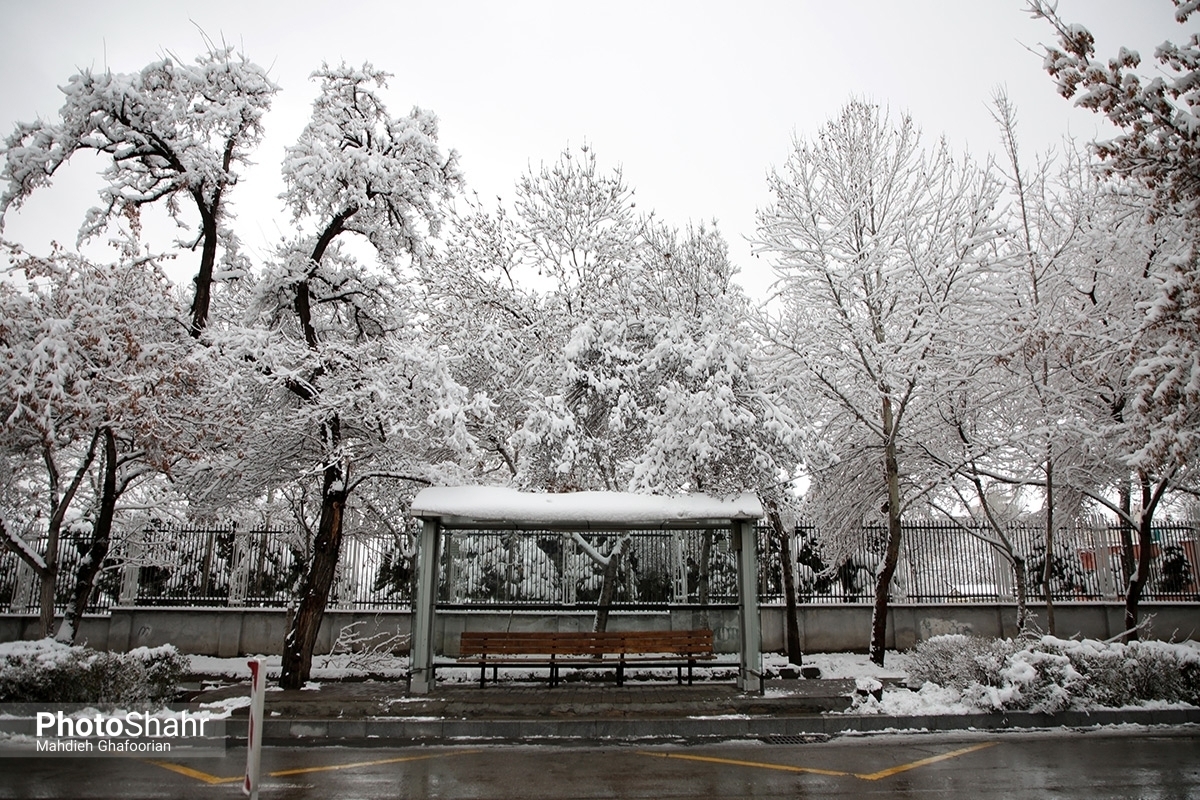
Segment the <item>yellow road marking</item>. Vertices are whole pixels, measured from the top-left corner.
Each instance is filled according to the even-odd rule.
[[[655,757],[703,762],[737,766],[742,766],[800,773],[806,773],[841,777],[853,775],[849,772],[828,770],[816,768],[758,762],[674,753],[660,753],[644,751],[638,751],[643,755]]]
[[[284,777],[310,773],[332,771],[379,765],[416,761],[470,754],[481,752],[477,750],[470,750],[451,753],[409,756],[359,762],[275,771],[268,773],[270,777]]]
[[[280,770],[267,773],[268,777],[285,777],[311,773],[333,771],[380,765],[417,761],[478,753],[478,749],[448,753],[429,754],[338,764]],[[185,766],[163,761],[148,761],[152,764],[211,785],[216,785],[243,781],[245,776],[224,777],[216,776]]]
[[[727,765],[839,777],[853,777],[863,780],[875,781],[924,766],[964,755],[994,746],[997,742],[986,742],[889,768],[872,773],[857,773],[791,765],[749,761],[678,753],[662,753],[646,751],[637,751],[642,755],[654,757],[685,760]]]
[[[158,761],[149,761],[148,763],[212,785],[237,782],[243,780],[243,776],[225,778],[216,776],[188,767],[170,762]]]
[[[934,763],[950,759],[994,746],[998,742],[986,742],[939,755],[926,758],[869,774],[854,774],[857,778],[874,781]]]

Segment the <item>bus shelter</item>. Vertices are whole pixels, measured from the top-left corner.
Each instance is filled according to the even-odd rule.
[[[553,494],[521,492],[507,487],[433,487],[422,490],[413,501],[410,513],[422,522],[418,546],[417,589],[413,602],[410,691],[414,694],[428,694],[434,685],[435,614],[444,536],[464,531],[495,530],[556,530],[566,532],[708,528],[728,528],[731,533],[731,546],[736,558],[739,636],[738,688],[746,692],[762,691],[761,631],[758,608],[755,522],[764,515],[758,497],[748,492],[729,500],[698,494],[671,497],[614,492],[584,492]]]

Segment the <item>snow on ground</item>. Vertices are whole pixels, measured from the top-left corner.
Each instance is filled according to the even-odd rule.
[[[904,681],[908,674],[908,663],[906,654],[895,651],[888,651],[885,655],[885,664],[881,667],[873,663],[866,654],[840,653],[825,653],[805,654],[803,660],[804,666],[817,666],[820,670],[822,679],[847,679],[865,677],[883,680]],[[779,669],[788,665],[788,659],[781,654],[767,653],[763,655],[764,667],[769,674],[777,673]]]
[[[847,691],[853,698],[853,707],[845,713],[896,716],[958,715],[981,712],[979,706],[965,701],[963,691],[928,683],[916,689],[907,688],[909,655],[889,650],[882,667],[875,664],[864,654],[836,653],[814,653],[804,655],[804,665],[819,667],[822,679],[855,681],[856,689]],[[407,676],[409,661],[405,656],[375,656],[365,661],[351,654],[315,657],[310,682],[305,689],[317,689],[322,681],[359,680],[397,680]],[[191,673],[203,679],[249,682],[247,658],[217,658],[206,656],[190,656]],[[768,676],[767,697],[785,697],[799,692],[804,681],[772,680],[790,663],[782,654],[764,654],[764,673]],[[478,681],[479,669],[470,667],[438,667],[438,680],[444,684],[469,684]],[[544,668],[501,668],[498,681],[530,681],[544,676]],[[726,663],[719,666],[696,669],[697,678],[732,679],[736,666]],[[220,702],[213,712],[226,714],[250,701],[246,697]],[[268,675],[277,679],[281,666],[280,656],[265,656]],[[646,677],[668,680],[674,679],[674,669],[648,671]],[[1188,706],[1178,703],[1147,703],[1136,708],[1179,708]],[[572,670],[563,670],[565,679]]]
[[[400,679],[408,675],[409,663],[407,656],[377,656],[367,659],[350,655],[314,656],[311,678],[312,682],[373,679]],[[804,656],[804,664],[819,667],[822,678],[835,679],[871,678],[901,683],[907,678],[906,655],[889,651],[884,668],[873,664],[865,654],[813,654]],[[192,655],[190,659],[190,673],[202,679],[249,681],[248,657],[222,658]],[[450,684],[478,682],[479,667],[440,666],[437,671],[439,682]],[[541,667],[525,668],[500,668],[499,681],[536,679],[545,669]],[[700,680],[715,676],[720,679],[736,670],[736,665],[731,662],[709,667],[698,667],[694,672]],[[777,677],[780,669],[789,665],[786,657],[768,652],[764,657],[764,668],[768,677]],[[281,656],[257,656],[265,661],[268,678],[278,678],[281,671]],[[649,678],[674,679],[676,670],[672,668],[638,670],[638,675]],[[569,669],[562,669],[564,677],[576,671]]]
[[[373,657],[369,660],[353,654],[314,656],[310,678],[315,682],[368,678],[402,678],[408,675],[409,658],[400,656]],[[268,678],[278,678],[281,673],[281,656],[273,655],[225,658],[197,655],[190,655],[190,673],[200,678],[250,680],[248,660],[258,658],[264,661]]]
[[[378,656],[367,659],[351,655],[314,656],[311,677],[313,681],[331,681],[373,678],[387,679],[403,678],[408,674],[409,662],[406,656]],[[888,652],[884,668],[873,664],[865,654],[805,654],[804,664],[819,667],[823,679],[842,679],[867,677],[901,683],[907,676],[906,656],[902,653]],[[190,672],[200,678],[249,680],[248,657],[222,658],[192,654]],[[439,667],[437,673],[440,683],[469,683],[478,681],[478,667]],[[777,676],[780,669],[788,666],[787,657],[767,652],[764,656],[764,667],[768,676]],[[500,669],[500,678],[521,679],[541,674],[542,668],[524,668]],[[265,661],[268,678],[278,678],[281,671],[281,657],[277,655],[257,656]],[[710,668],[700,667],[696,669],[697,676],[709,677],[713,669],[723,674],[737,668],[731,662]],[[675,668],[665,668],[658,670],[638,670],[639,675],[674,679]],[[563,669],[565,675],[573,670]]]

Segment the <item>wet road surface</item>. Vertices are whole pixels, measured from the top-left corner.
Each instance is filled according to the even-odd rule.
[[[264,750],[261,798],[523,798],[724,798],[937,797],[983,800],[994,798],[1135,798],[1173,800],[1200,798],[1200,730],[1124,730],[850,736],[823,742],[738,742],[689,746],[639,745],[627,742],[601,746],[509,746],[493,744],[456,747],[274,747]],[[240,798],[245,751],[232,747],[223,758],[176,761],[124,757],[86,758],[56,756],[0,759],[0,797],[79,798],[121,797]]]

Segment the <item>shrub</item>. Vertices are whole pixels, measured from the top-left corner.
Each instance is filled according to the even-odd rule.
[[[958,634],[951,634],[933,637],[920,643],[910,652],[909,683],[923,684],[927,682],[962,690],[974,684],[987,684],[999,673],[1005,661],[1018,647],[1010,640],[995,640]]]
[[[954,635],[935,637],[919,644],[910,654],[910,682],[928,682],[960,690],[964,701],[982,709],[1043,711],[1052,712],[1067,708],[1108,707],[1143,704],[1151,701],[1200,704],[1200,647],[1151,641],[1126,644],[1108,643],[1092,640],[1064,640],[1049,636],[1027,641],[993,640]]]
[[[1200,650],[1190,646],[1153,641],[1136,641],[1128,644],[1065,640],[1043,637],[1040,645],[1047,650],[1059,653],[1069,658],[1072,664],[1086,679],[1085,697],[1096,705],[1115,707],[1155,701],[1200,704]]]
[[[95,651],[84,647],[73,647],[47,639],[36,642],[17,642],[0,646],[0,702],[75,703],[129,705],[167,702],[177,693],[179,680],[187,667],[187,659],[170,646],[151,649],[140,648],[127,654]]]

